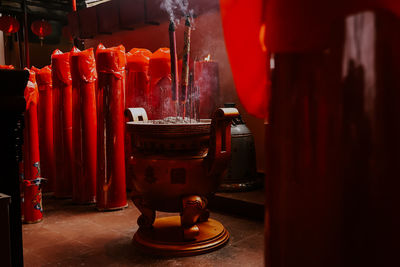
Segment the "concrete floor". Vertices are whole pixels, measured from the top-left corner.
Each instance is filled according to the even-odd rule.
[[[219,250],[206,254],[196,256],[179,258],[161,258],[143,254],[131,244],[132,236],[138,228],[136,222],[139,212],[130,201],[129,207],[121,211],[107,212],[97,212],[93,206],[80,206],[72,204],[70,200],[56,200],[48,197],[44,202],[44,220],[38,224],[24,225],[23,230],[24,260],[25,266],[31,267],[38,266],[178,266],[238,266],[242,267],[247,266],[255,267],[263,265],[263,222],[254,221],[215,212],[211,212],[211,217],[218,220],[227,228],[231,235],[229,243]],[[157,216],[161,217],[166,215],[158,212]]]

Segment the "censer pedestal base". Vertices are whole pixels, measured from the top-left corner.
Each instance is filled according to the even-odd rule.
[[[133,243],[141,250],[146,253],[163,256],[189,256],[211,252],[224,246],[229,241],[229,234],[222,224],[215,220],[209,219],[204,222],[200,222],[196,224],[200,230],[198,235],[195,240],[189,241],[183,241],[183,235],[180,216],[173,216],[156,219],[152,228],[140,228],[135,234],[133,238]]]

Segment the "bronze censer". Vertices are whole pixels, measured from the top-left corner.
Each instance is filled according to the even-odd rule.
[[[128,162],[134,171],[130,174],[133,186],[132,200],[141,213],[137,221],[139,228],[133,238],[134,244],[144,251],[154,254],[172,256],[185,256],[205,253],[216,249],[226,244],[229,238],[229,234],[222,224],[215,220],[209,218],[209,212],[206,208],[207,198],[216,191],[230,158],[230,126],[232,118],[238,116],[238,111],[234,108],[220,108],[214,114],[212,120],[201,120],[197,122],[185,123],[163,123],[147,120],[147,114],[143,108],[128,109],[128,116],[132,120],[127,125],[127,130],[131,138],[128,150]],[[171,216],[156,219],[156,211],[180,213],[180,216]]]

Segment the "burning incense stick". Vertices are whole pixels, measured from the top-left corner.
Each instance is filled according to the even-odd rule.
[[[190,47],[190,42],[191,28],[190,19],[188,15],[186,18],[184,36],[184,47],[182,65],[181,87],[180,96],[181,114],[184,119],[185,115],[185,105],[187,94],[187,90],[189,83],[189,69]]]
[[[171,88],[172,92],[172,99],[173,101],[177,101],[178,80],[178,66],[177,62],[176,43],[175,24],[173,20],[170,20],[169,29],[170,52],[171,68],[171,74],[172,84]]]

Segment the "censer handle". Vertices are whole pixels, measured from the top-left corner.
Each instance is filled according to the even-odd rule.
[[[211,125],[211,129],[210,144],[208,153],[206,159],[208,166],[208,175],[211,176],[220,177],[222,173],[226,170],[230,158],[231,148],[231,122],[232,118],[238,117],[240,112],[235,108],[219,108],[214,112]]]
[[[125,115],[128,119],[128,121],[138,122],[140,121],[147,122],[148,120],[147,114],[144,108],[129,108],[125,110]]]

